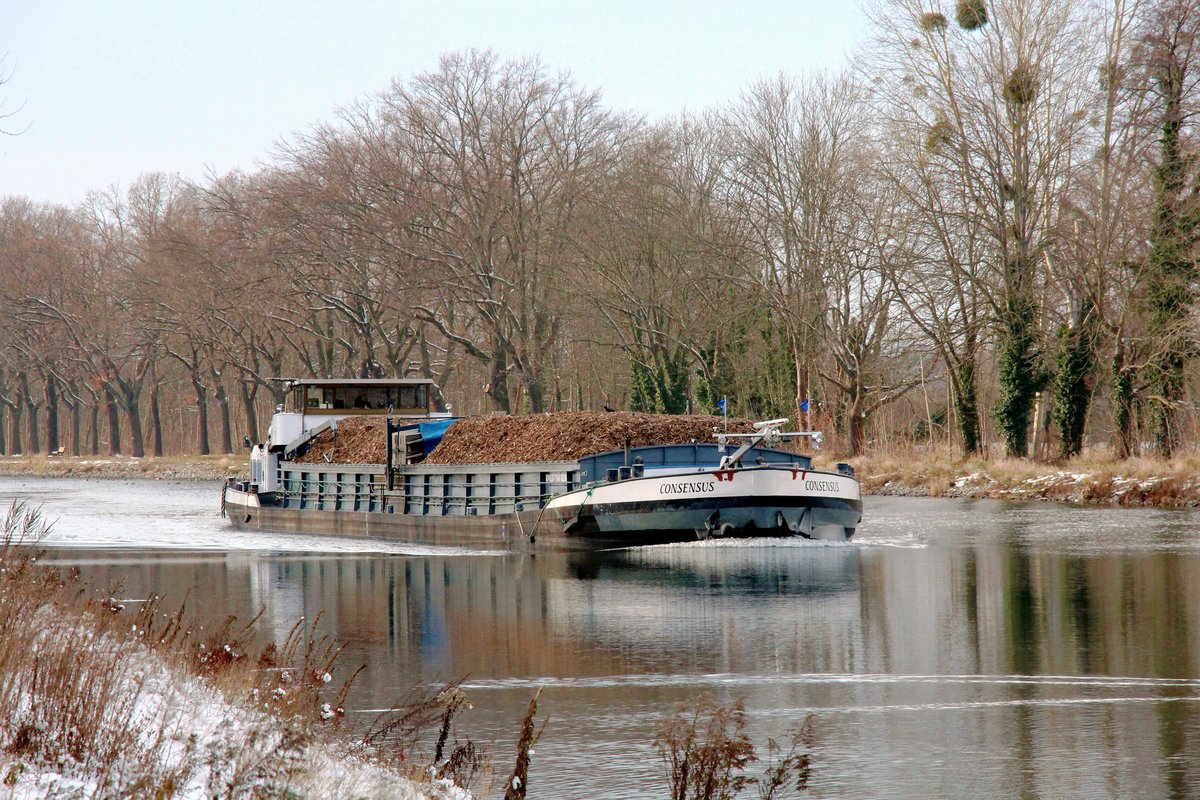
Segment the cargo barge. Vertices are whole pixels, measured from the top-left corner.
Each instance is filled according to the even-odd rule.
[[[623,448],[570,460],[460,464],[424,463],[455,420],[448,411],[435,408],[433,382],[413,379],[333,380],[288,380],[285,406],[276,410],[265,442],[251,446],[249,478],[229,480],[222,490],[222,511],[236,528],[375,538],[405,543],[523,551],[605,549],[721,537],[790,536],[835,540],[849,540],[861,518],[861,494],[851,467],[840,463],[834,472],[814,470],[809,456],[778,449],[778,443],[820,434],[782,431],[786,419],[761,422],[749,433],[714,433],[714,443],[694,442]],[[384,463],[351,464],[304,457],[321,434],[336,431],[338,422],[357,416],[383,416],[387,424]]]

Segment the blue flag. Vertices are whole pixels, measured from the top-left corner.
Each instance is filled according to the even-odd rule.
[[[723,414],[726,409],[726,398],[722,397],[717,403],[717,411]]]
[[[800,404],[800,409],[806,413],[809,409],[810,400],[806,397]]]

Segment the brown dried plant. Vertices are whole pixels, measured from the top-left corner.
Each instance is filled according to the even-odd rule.
[[[544,721],[540,729],[536,728],[534,721],[537,711],[537,706],[541,691],[540,687],[530,702],[525,716],[522,722],[515,766],[507,781],[504,800],[525,800],[528,787],[528,770],[534,745],[540,740],[548,720]]]
[[[801,793],[807,789],[812,770],[811,752],[814,744],[813,719],[810,714],[801,725],[789,734],[790,744],[787,752],[773,739],[768,739],[768,751],[763,774],[756,776],[747,775],[748,767],[759,760],[755,746],[746,733],[747,719],[744,703],[740,698],[728,705],[720,705],[710,696],[704,695],[692,706],[680,706],[672,717],[660,726],[655,741],[660,757],[665,762],[671,787],[671,800],[731,800],[750,787],[757,787],[760,800],[773,800],[790,787]]]

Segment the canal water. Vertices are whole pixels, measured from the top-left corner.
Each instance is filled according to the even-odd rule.
[[[679,708],[706,694],[723,703],[744,700],[751,737],[760,748],[811,718],[814,766],[808,796],[848,798],[1186,798],[1200,796],[1200,512],[1131,510],[953,500],[868,498],[863,525],[851,544],[762,541],[709,542],[586,555],[522,556],[281,535],[234,533],[219,518],[217,485],[137,481],[0,479],[0,502],[28,499],[55,522],[48,544],[52,558],[79,566],[100,587],[119,581],[131,601],[155,592],[190,601],[209,613],[258,618],[264,636],[283,637],[299,617],[321,617],[323,629],[348,645],[343,664],[366,664],[349,701],[363,719],[417,687],[462,678],[473,707],[462,719],[462,732],[493,746],[498,774],[510,769],[521,714],[540,687],[539,716],[549,720],[529,774],[531,798],[661,798],[669,791],[654,744],[656,729]]]

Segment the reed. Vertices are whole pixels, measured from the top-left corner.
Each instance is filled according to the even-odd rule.
[[[727,705],[718,704],[711,696],[704,695],[692,706],[680,706],[674,715],[658,728],[655,745],[666,768],[671,800],[732,800],[752,787],[757,789],[760,800],[773,800],[790,787],[799,792],[807,789],[812,773],[812,752],[815,742],[813,717],[809,715],[800,726],[789,733],[789,745],[786,751],[773,739],[768,740],[765,768],[760,775],[748,775],[749,766],[759,761],[757,748],[746,733],[747,717],[743,701],[738,699]]]
[[[868,455],[854,461],[864,493],[1016,499],[1039,499],[1098,504],[1169,507],[1200,506],[1200,456],[1189,454],[1168,460],[1114,458],[1106,448],[1087,449],[1080,456],[1056,461],[978,457],[966,458],[946,448],[910,448]]]
[[[545,727],[545,721],[540,729],[536,728],[534,721],[537,711],[537,704],[541,690],[539,689],[531,700],[522,722],[520,736],[518,742],[516,763],[506,785],[504,800],[525,800],[528,787],[528,771],[533,748],[540,739]]]

